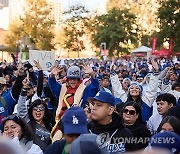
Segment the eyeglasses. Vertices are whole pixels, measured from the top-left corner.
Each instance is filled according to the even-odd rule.
[[[36,111],[44,111],[45,109],[45,107],[33,107],[33,110]]]
[[[136,111],[134,110],[123,109],[123,113],[127,114],[128,113],[131,115],[135,115]]]
[[[14,120],[15,118],[19,119],[21,118],[17,115],[13,114],[14,115],[10,115],[7,117],[2,118],[2,123],[3,123],[8,120]]]

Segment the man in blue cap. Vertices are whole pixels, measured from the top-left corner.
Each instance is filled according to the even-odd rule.
[[[63,133],[63,139],[59,141],[57,141],[50,145],[47,149],[45,153],[46,154],[68,154],[69,152],[71,143],[82,134],[84,134],[88,133],[88,129],[87,127],[88,121],[87,123],[87,118],[83,109],[79,107],[72,107],[68,109],[63,116],[60,124],[59,124]]]
[[[114,96],[110,93],[103,91],[99,91],[96,96],[88,99],[88,100],[92,105],[92,112],[91,110],[92,116],[92,122],[90,122],[89,127],[91,132],[97,134],[99,137],[99,146],[103,148],[105,145],[110,153],[123,153],[121,152],[136,150],[137,147],[135,143],[132,144],[126,143],[125,139],[131,139],[133,136],[131,132],[126,128],[124,126],[121,117],[115,112],[115,100]]]

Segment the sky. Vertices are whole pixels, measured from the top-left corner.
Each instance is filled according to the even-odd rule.
[[[106,2],[106,0],[61,0],[63,7],[64,10],[66,10],[71,6],[76,4],[80,4],[85,6],[85,8],[86,6],[88,10],[92,11],[96,9],[98,7],[103,8]]]

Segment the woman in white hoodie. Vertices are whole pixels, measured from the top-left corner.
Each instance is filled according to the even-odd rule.
[[[29,127],[25,121],[21,118],[16,115],[10,115],[2,120],[3,124],[2,132],[3,136],[6,136],[13,140],[11,141],[18,146],[17,147],[21,148],[28,154],[43,154],[42,149],[41,151],[40,147],[35,144],[33,144],[33,137],[31,129]]]

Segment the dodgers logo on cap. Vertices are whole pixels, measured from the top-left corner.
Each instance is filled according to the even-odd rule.
[[[74,124],[78,124],[78,120],[76,116],[73,116],[72,124],[73,123]]]

